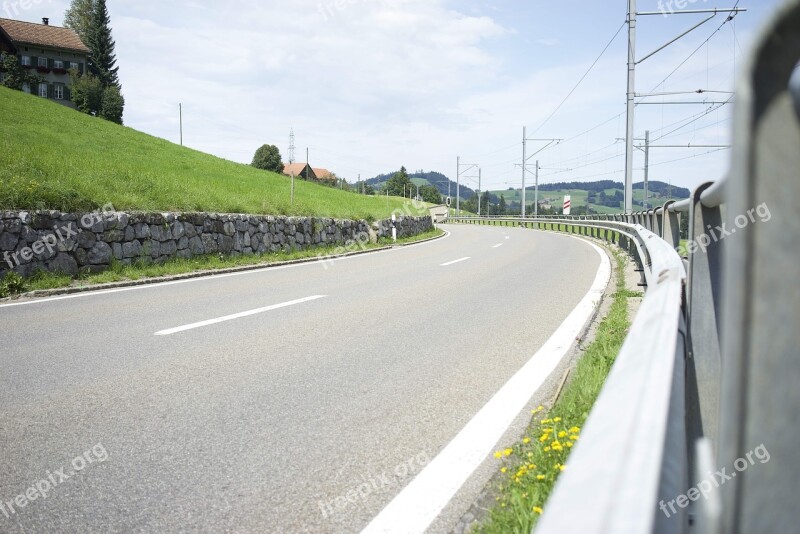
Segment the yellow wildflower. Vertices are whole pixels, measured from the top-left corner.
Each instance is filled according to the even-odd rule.
[[[545,475],[537,475],[537,480],[544,480],[546,478]]]
[[[502,456],[502,452],[500,451],[498,451],[494,453],[494,457],[498,459],[500,459]]]
[[[558,433],[558,437],[561,438],[562,438],[566,437],[567,433],[565,431],[561,431]]]
[[[569,429],[570,434],[571,433],[578,433],[580,432],[580,428],[575,426]]]
[[[561,422],[562,419],[559,417],[555,417],[554,419],[553,417],[553,422]]]
[[[580,437],[576,435],[572,435],[569,437],[571,441],[577,441],[579,438]]]
[[[545,447],[544,450],[543,448],[544,452],[549,452],[551,449],[551,447],[547,446],[549,447]]]
[[[533,511],[538,514],[542,514],[543,512],[542,508],[537,506],[535,506],[534,508],[533,506]]]
[[[523,440],[523,443],[526,444],[530,443],[530,441],[531,441],[529,437],[525,437]]]
[[[507,472],[507,468],[505,467],[501,468],[501,473],[505,473]]]
[[[513,449],[509,448],[508,448],[504,450],[504,454],[507,458],[509,456],[513,453]]]

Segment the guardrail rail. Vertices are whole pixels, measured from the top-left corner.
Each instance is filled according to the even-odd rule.
[[[448,217],[450,223],[499,225],[512,224],[532,229],[569,231],[615,243],[630,253],[642,272],[646,295],[614,366],[549,501],[535,531],[541,533],[707,533],[796,532],[796,504],[800,481],[798,455],[800,406],[800,217],[796,216],[800,182],[800,0],[787,1],[761,35],[737,89],[732,167],[726,179],[701,184],[688,199],[630,215],[566,217]],[[685,257],[679,256],[681,230],[686,229]],[[706,488],[702,481],[714,481],[711,491],[691,492],[692,488]],[[753,461],[753,450],[760,446],[769,453]]]

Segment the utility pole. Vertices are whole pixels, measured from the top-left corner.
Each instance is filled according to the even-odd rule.
[[[536,163],[535,182],[535,202],[534,211],[535,217],[538,217],[538,207],[539,185],[539,162],[537,159]]]
[[[645,134],[645,149],[644,184],[644,193],[643,208],[646,213],[648,209],[648,201],[649,191],[648,187],[649,171],[649,160],[650,138],[650,132],[648,129]]]
[[[531,171],[527,169],[529,160],[554,144],[560,144],[564,139],[550,138],[546,138],[530,139],[526,137],[526,128],[523,126],[523,144],[522,181],[522,195],[521,193],[522,205],[521,212],[522,218],[525,218],[526,212],[526,173]],[[527,154],[527,141],[542,142],[548,143],[543,147],[529,156]],[[535,204],[536,202],[535,212],[538,216],[538,177],[539,163],[537,159],[536,166],[536,193]]]
[[[460,159],[460,155],[457,158],[457,194],[456,211],[456,215],[460,217]]]
[[[288,158],[290,164],[293,164],[295,161],[295,133],[292,127],[290,130],[290,138]]]
[[[629,28],[628,37],[627,114],[626,137],[625,193],[624,214],[632,214],[633,170],[633,155],[635,104],[635,97],[636,39],[637,7],[636,0],[628,0],[628,24]]]
[[[637,0],[628,0],[628,73],[626,143],[625,190],[625,213],[630,214],[633,210],[633,171],[635,114],[636,97],[656,96],[657,95],[637,94],[635,88],[635,74],[636,66],[673,44],[712,19],[718,14],[727,14],[731,19],[739,13],[748,11],[747,9],[738,7],[723,9],[691,9],[673,10],[669,13],[664,10],[648,12],[637,12]],[[637,61],[636,57],[637,25],[637,18],[641,16],[663,16],[670,14],[690,15],[697,14],[711,14],[711,16],[702,21],[641,59]],[[709,104],[709,102],[680,102],[695,104]]]
[[[180,133],[180,145],[183,146],[183,138],[182,117],[182,103],[179,103],[179,113]]]
[[[460,216],[460,177],[463,173],[480,166],[477,164],[460,164],[460,155],[457,159],[457,215]],[[462,167],[467,167],[463,172],[461,169]]]
[[[478,216],[481,216],[481,174],[482,170],[483,169],[479,168],[479,173],[478,178],[479,182],[478,189]]]
[[[526,176],[527,168],[526,170],[527,158],[527,140],[526,127],[523,127],[523,144],[522,173],[522,180],[521,203],[521,216],[524,220],[526,213]]]

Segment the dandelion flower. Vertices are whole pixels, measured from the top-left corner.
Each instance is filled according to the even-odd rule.
[[[505,467],[504,467],[500,469],[501,473],[505,473],[507,472],[507,468]]]
[[[537,480],[544,480],[546,478],[545,475],[540,475],[542,474],[536,476]]]
[[[533,506],[533,511],[538,514],[542,514],[543,512],[542,508],[537,506],[535,506],[534,508]]]
[[[498,459],[502,458],[502,452],[500,451],[498,451],[494,453],[494,457]]]
[[[559,417],[555,417],[554,419],[553,417],[553,422],[561,422],[562,419]]]
[[[508,448],[504,450],[504,454],[507,458],[509,456],[513,453],[513,449],[509,448]]]
[[[523,443],[526,444],[530,443],[530,438],[526,437],[523,439]]]

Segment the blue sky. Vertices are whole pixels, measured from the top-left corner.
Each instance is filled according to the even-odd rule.
[[[550,121],[539,128],[596,58],[625,20],[627,1],[361,0],[233,0],[221,3],[203,0],[108,0],[126,105],[125,125],[178,142],[178,102],[183,102],[185,145],[245,164],[260,144],[277,144],[286,159],[290,127],[295,129],[298,161],[305,161],[305,147],[310,147],[312,165],[328,168],[351,181],[400,168],[436,170],[454,177],[457,157],[482,166],[483,190],[519,186],[522,126],[533,136],[568,140],[541,153],[541,182],[605,179],[623,180],[624,144],[615,140],[625,134],[626,28],[622,31],[582,85]],[[704,89],[730,91],[757,30],[779,4],[780,0],[741,0],[739,5],[750,10],[725,26],[661,86],[657,85],[714,32],[726,18],[721,15],[640,66],[636,90],[665,92]],[[732,104],[700,117],[710,105],[650,105],[637,108],[637,137],[649,128],[662,144],[727,144],[730,139]],[[651,178],[689,187],[721,176],[728,167],[729,151],[662,148],[651,151]],[[639,21],[639,57],[696,23],[702,15],[651,16]],[[49,15],[52,24],[61,24],[67,0],[32,0],[28,9],[3,4],[1,16],[36,21]],[[736,0],[684,0],[683,9],[730,7]],[[669,0],[639,0],[639,11],[669,10]],[[729,94],[706,94],[708,100],[728,100]],[[641,180],[642,158],[637,154],[636,179]],[[699,120],[673,132],[692,116]],[[672,9],[679,13],[681,2],[674,0]]]

